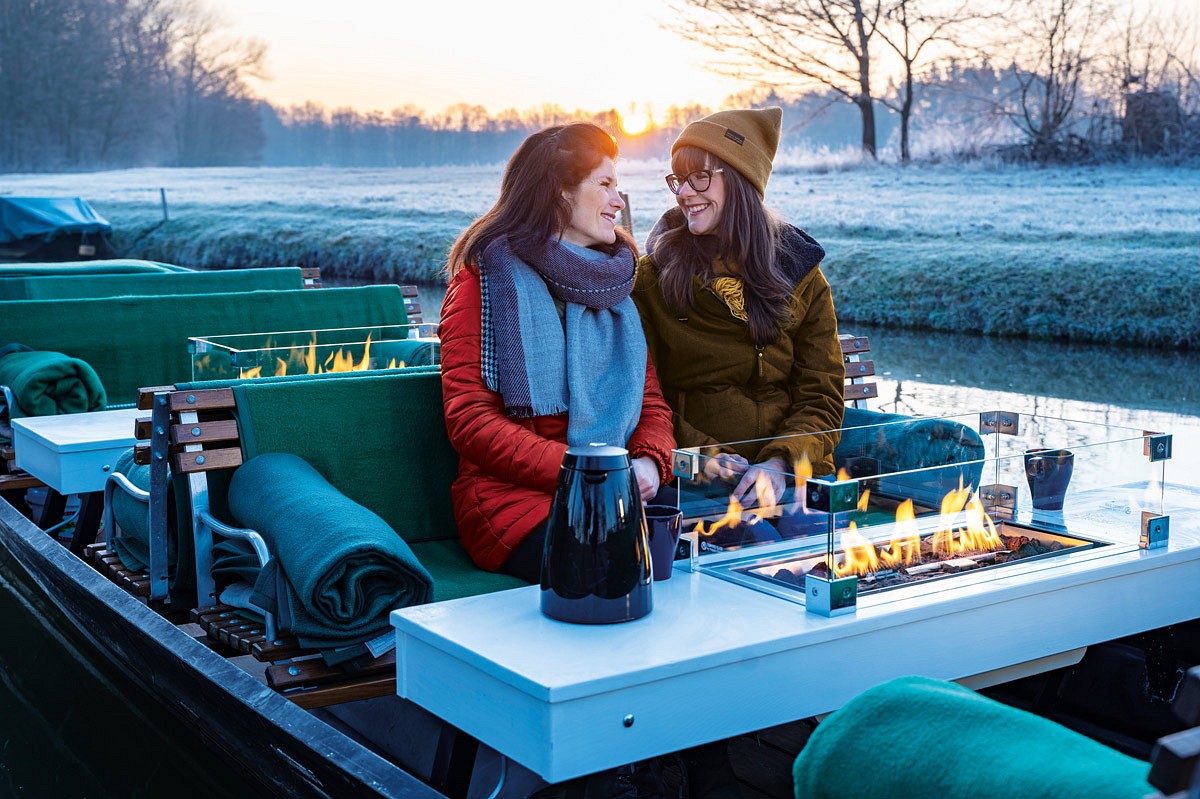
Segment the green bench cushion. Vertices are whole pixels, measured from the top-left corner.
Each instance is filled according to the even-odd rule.
[[[110,405],[134,403],[139,387],[173,384],[191,379],[191,358],[187,345],[189,337],[262,332],[405,324],[408,320],[399,286],[381,285],[347,288],[119,297],[84,299],[0,301],[0,319],[4,319],[5,337],[35,349],[59,351],[87,361],[96,371],[106,389]]]
[[[37,300],[110,297],[129,295],[195,294],[239,291],[303,289],[304,285],[301,269],[297,267],[173,272],[153,272],[53,275],[0,279],[0,300]]]
[[[521,587],[528,585],[525,581],[509,575],[486,571],[476,566],[458,540],[421,541],[412,545],[412,550],[431,575],[434,582],[434,601],[443,601]]]
[[[457,456],[445,433],[439,371],[435,369],[406,369],[362,373],[352,378],[249,380],[233,385],[245,458],[268,452],[288,452],[299,455],[348,497],[376,512],[410,544],[429,540],[458,538],[448,490],[457,475]]]

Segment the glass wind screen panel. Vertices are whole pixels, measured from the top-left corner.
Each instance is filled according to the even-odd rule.
[[[773,593],[789,582],[802,597],[806,576],[858,577],[861,594],[903,587],[908,594],[952,586],[944,577],[972,572],[974,581],[999,576],[1001,567],[1031,571],[1136,548],[1150,517],[1162,515],[1166,461],[1152,461],[1146,453],[1147,439],[1141,430],[1038,416],[977,414],[952,417],[907,419],[843,430],[834,461],[840,474],[810,481],[803,467],[782,472],[748,471],[715,448],[697,452],[677,450],[675,463],[686,530],[694,533],[700,548],[696,566],[767,591],[755,580],[771,584]],[[746,442],[720,448],[747,451]]]
[[[189,338],[193,380],[246,379],[260,377],[391,368],[436,364],[440,362],[440,347],[435,324],[402,325],[227,335]]]

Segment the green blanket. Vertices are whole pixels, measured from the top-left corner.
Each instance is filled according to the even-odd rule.
[[[952,683],[920,677],[902,677],[864,692],[822,722],[803,748],[793,767],[795,799],[867,799],[930,799],[934,797],[982,799],[1077,799],[1138,799],[1153,791],[1146,781],[1149,766],[1046,719],[993,701]]]
[[[57,352],[32,350],[17,343],[0,347],[0,384],[8,387],[12,393],[16,407],[9,410],[12,418],[23,416],[45,416],[105,410],[107,402],[105,389],[93,368],[85,361]]]
[[[302,458],[286,453],[267,453],[250,459],[235,471],[229,487],[229,508],[239,524],[262,532],[274,557],[263,571],[255,585],[254,601],[277,614],[282,631],[296,634],[303,644],[323,647],[349,644],[378,636],[388,629],[391,609],[428,602],[433,596],[432,579],[404,541],[379,516],[343,495]]]
[[[286,268],[236,269],[224,270],[171,272],[143,272],[115,274],[79,274],[0,279],[0,300],[43,300],[109,297],[131,295],[193,294],[238,291],[303,289],[304,285],[301,268]]]

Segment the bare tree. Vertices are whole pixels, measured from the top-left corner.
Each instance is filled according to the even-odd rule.
[[[709,67],[719,73],[751,80],[772,88],[786,86],[798,90],[821,86],[833,90],[859,109],[862,125],[861,146],[873,159],[877,153],[874,96],[872,92],[872,42],[883,11],[883,0],[678,0],[675,17],[663,27],[722,55],[726,58]]]
[[[1188,102],[1193,101],[1196,76],[1196,24],[1178,13],[1170,16],[1161,10],[1129,8],[1119,23],[1119,29],[1108,39],[1109,45],[1097,59],[1093,92],[1097,98],[1096,126],[1107,136],[1122,143],[1136,152],[1147,154],[1186,150],[1190,143],[1184,133]]]
[[[962,43],[955,36],[968,24],[996,18],[1001,12],[985,13],[979,10],[979,4],[961,0],[952,6],[927,0],[892,0],[884,14],[885,23],[879,26],[877,34],[894,51],[900,62],[902,70],[902,85],[899,102],[894,102],[885,96],[880,97],[881,103],[899,113],[901,138],[900,143],[901,161],[910,161],[910,126],[912,117],[918,66],[938,44],[948,45],[953,51],[959,49]]]
[[[1032,157],[1038,160],[1050,159],[1060,153],[1082,86],[1085,73],[1096,54],[1095,44],[1098,32],[1106,19],[1107,9],[1101,0],[1022,0],[1023,9],[1016,22],[1015,62],[1019,91],[1008,113],[1010,119],[1026,136]]]
[[[246,115],[250,112],[249,91],[245,83],[246,77],[265,77],[266,45],[256,40],[233,39],[221,34],[226,22],[195,0],[180,0],[175,6],[174,57],[173,72],[176,103],[176,134],[180,164],[203,164],[222,161],[220,148],[229,150],[254,143],[233,138],[231,133],[248,134]]]

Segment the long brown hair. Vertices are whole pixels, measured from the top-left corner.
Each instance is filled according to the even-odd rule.
[[[778,217],[766,208],[753,185],[725,161],[697,147],[683,146],[671,157],[674,174],[685,175],[701,169],[723,169],[721,175],[725,182],[725,204],[713,234],[698,236],[691,233],[683,214],[672,214],[668,219],[669,229],[658,238],[653,247],[654,260],[660,272],[660,282],[665,300],[678,311],[685,311],[693,302],[693,275],[706,281],[712,279],[714,261],[722,260],[740,270],[750,335],[757,344],[764,345],[773,340],[790,319],[791,283],[783,272],[779,257],[784,225]]]
[[[506,236],[514,253],[525,261],[534,259],[567,227],[572,209],[562,192],[574,189],[607,158],[617,159],[618,151],[615,139],[600,127],[585,121],[549,127],[531,135],[521,144],[508,161],[502,180],[499,198],[492,208],[472,223],[455,242],[448,255],[446,270],[451,278],[468,263],[476,264],[485,247],[498,237]],[[596,247],[613,256],[621,246],[628,247],[637,256],[637,249],[632,236],[619,227],[614,244]]]

